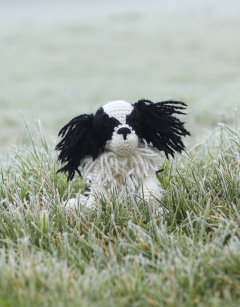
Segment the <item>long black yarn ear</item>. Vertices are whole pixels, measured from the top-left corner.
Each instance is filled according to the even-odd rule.
[[[174,116],[172,114],[185,114],[182,110],[185,110],[186,104],[182,102],[178,101],[172,101],[172,100],[154,103],[149,100],[142,99],[137,102],[133,105],[134,109],[131,114],[127,116],[127,123],[133,127],[140,138],[146,140],[148,144],[153,143],[151,144],[159,150],[164,152],[167,158],[169,155],[174,156],[174,152],[181,152],[185,147],[182,141],[182,137],[190,134],[184,127],[184,123]]]
[[[93,132],[92,123],[94,118],[94,114],[88,115],[84,114],[74,118],[66,125],[60,130],[59,135],[63,138],[56,146],[56,150],[60,151],[59,155],[58,160],[66,164],[57,172],[68,172],[68,180],[72,180],[75,174],[75,171],[80,174],[80,172],[78,169],[82,160],[88,155],[89,155],[96,159],[99,153],[100,149],[100,145]]]

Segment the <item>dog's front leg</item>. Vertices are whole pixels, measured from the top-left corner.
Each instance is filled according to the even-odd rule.
[[[92,172],[91,186],[90,193],[89,197],[85,205],[86,207],[91,209],[92,208],[96,207],[97,204],[99,199],[101,199],[108,200],[108,196],[106,190],[102,184],[101,180],[99,180],[99,173],[103,171],[99,162],[100,161],[96,161]]]
[[[155,208],[159,208],[160,206],[160,201],[162,197],[162,193],[163,191],[160,184],[154,171],[150,171],[148,175],[143,181],[142,187],[142,191],[140,191],[140,195],[142,196],[145,201],[149,202],[154,205]]]
[[[108,197],[105,189],[102,185],[98,175],[102,171],[101,169],[100,162],[96,161],[92,171],[91,178],[91,183],[89,196],[86,196],[80,193],[76,194],[76,198],[69,199],[65,205],[66,210],[67,209],[75,209],[80,207],[81,206],[85,208],[92,209],[94,209],[97,205],[99,199],[108,199]]]

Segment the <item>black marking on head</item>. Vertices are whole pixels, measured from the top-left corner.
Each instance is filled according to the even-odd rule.
[[[96,114],[93,121],[93,127],[94,133],[99,141],[101,142],[102,146],[103,147],[104,147],[107,141],[111,139],[113,134],[114,128],[121,124],[120,123],[117,119],[113,117],[109,117],[109,115],[105,113],[102,107],[96,112]]]
[[[82,160],[85,156],[90,155],[95,159],[98,155],[101,147],[101,145],[94,135],[92,127],[92,123],[94,118],[93,114],[89,115],[84,114],[74,118],[66,125],[60,130],[59,135],[63,138],[56,146],[56,150],[59,150],[60,152],[58,159],[63,163],[67,163],[57,172],[68,172],[68,180],[72,180],[75,174],[75,171],[80,174],[78,168]]]
[[[182,136],[191,135],[184,127],[184,122],[182,122],[177,118],[171,115],[176,114],[186,114],[181,111],[186,109],[186,104],[182,102],[178,101],[166,101],[154,103],[149,100],[142,99],[134,104],[133,103],[134,109],[131,114],[127,116],[127,122],[136,132],[140,139],[145,139],[149,145],[151,142],[157,149],[164,152],[167,158],[169,154],[173,157],[175,151],[180,153],[185,147],[182,141]]]
[[[72,180],[75,174],[75,171],[81,175],[78,169],[83,159],[87,156],[92,156],[94,161],[96,159],[100,152],[102,152],[107,141],[111,139],[113,132],[114,128],[120,124],[115,118],[110,118],[103,110],[101,107],[97,112],[95,116],[92,114],[89,115],[85,114],[74,118],[66,125],[60,130],[59,135],[63,138],[56,146],[56,150],[60,151],[59,155],[58,160],[66,164],[57,172],[68,172],[68,180]]]

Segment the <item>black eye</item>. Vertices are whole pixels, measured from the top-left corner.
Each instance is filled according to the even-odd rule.
[[[136,133],[140,138],[144,138],[143,135],[144,130],[146,134],[147,130],[148,132],[148,127],[145,126],[145,122],[143,120],[140,112],[135,108],[134,109],[131,113],[132,114],[127,115],[126,119],[126,123],[134,129]]]
[[[100,108],[97,112],[95,116],[93,122],[93,124],[94,134],[101,143],[103,147],[109,139],[110,140],[112,137],[113,132],[115,127],[116,127],[121,124],[120,123],[117,119],[113,117],[109,117],[104,111],[103,108]]]

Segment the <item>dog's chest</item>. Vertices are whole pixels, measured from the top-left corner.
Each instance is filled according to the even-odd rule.
[[[147,148],[139,148],[134,154],[127,156],[122,157],[112,152],[108,151],[103,153],[94,161],[90,158],[85,159],[85,164],[82,170],[85,177],[91,175],[95,178],[92,179],[97,183],[101,183],[107,190],[114,188],[120,189],[125,186],[128,186],[134,193],[138,190],[142,184],[144,179],[150,174],[148,173],[157,171],[160,160],[159,152],[156,152],[151,149]]]

